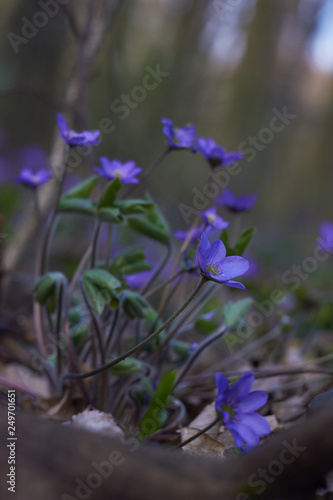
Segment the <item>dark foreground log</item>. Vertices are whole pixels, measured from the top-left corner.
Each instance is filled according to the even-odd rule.
[[[168,451],[160,448],[139,444],[136,439],[117,440],[100,436],[18,412],[16,424],[17,437],[16,446],[16,493],[8,491],[7,479],[9,450],[7,436],[7,413],[1,408],[0,434],[1,438],[0,463],[1,478],[0,499],[31,500],[132,500],[136,499],[151,500],[183,499],[198,500],[210,499],[227,500],[267,499],[272,500],[313,499],[316,488],[323,484],[323,476],[328,470],[333,469],[333,455],[332,410],[324,412],[276,437],[272,437],[269,442],[250,454],[230,461],[206,460],[185,455],[180,451]]]

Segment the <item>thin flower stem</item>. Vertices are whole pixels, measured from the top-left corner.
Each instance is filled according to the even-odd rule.
[[[155,361],[163,350],[168,344],[179,330],[180,326],[182,326],[188,319],[193,313],[193,310],[197,310],[198,307],[197,302],[191,309],[191,310],[186,313],[177,323],[174,327],[167,335],[164,341],[153,354],[150,361],[151,363],[155,362]],[[206,298],[211,292],[213,288],[213,286],[212,286],[204,293],[202,298],[200,299],[200,303],[203,304],[206,299]]]
[[[217,424],[221,419],[222,418],[218,417],[216,419],[200,431],[189,438],[173,447],[173,449],[178,448],[180,448],[188,444],[199,437],[205,433]]]
[[[106,346],[105,350],[106,354],[106,356],[109,351],[111,346],[111,344],[110,344],[113,337],[115,328],[119,317],[119,308],[114,311],[114,317],[106,340]]]
[[[45,342],[45,334],[43,322],[43,314],[41,305],[37,301],[33,301],[33,311],[34,325],[36,334],[36,338],[37,342],[40,352],[45,359],[47,355],[46,353]],[[37,226],[36,224],[37,231],[36,233],[37,251],[35,269],[35,280],[39,279],[40,273],[40,256],[38,252],[41,252],[41,236],[42,232],[41,221],[41,215],[38,198],[37,189],[34,189],[34,198],[35,214],[37,221]]]
[[[98,244],[99,237],[102,226],[102,224],[99,220],[96,224],[94,231],[92,242],[91,264],[91,268],[94,268],[96,263],[96,259]]]
[[[108,270],[110,262],[111,254],[112,243],[113,235],[113,226],[109,224],[108,227],[108,231],[106,248],[105,263],[105,269]]]
[[[148,281],[141,291],[141,294],[144,295],[148,290],[150,286],[151,286],[158,276],[162,271],[167,263],[171,255],[171,247],[169,244],[167,247],[166,253],[157,269],[150,279]]]
[[[144,171],[140,179],[140,183],[142,183],[149,175],[164,159],[172,150],[168,147],[148,168]],[[135,184],[126,192],[125,197],[126,198],[134,191],[139,184]]]
[[[39,250],[36,261],[35,275],[35,279],[37,279],[45,273],[47,269],[47,263],[49,243],[57,213],[58,204],[59,202],[66,172],[66,166],[65,168],[56,193],[56,198],[47,223],[44,237],[39,236],[40,241]],[[41,305],[35,301],[34,304],[34,319],[37,342],[41,353],[44,358],[47,356],[45,344],[45,335]],[[35,205],[36,215],[39,227],[41,219],[37,193],[35,199]],[[69,151],[68,153],[67,161],[69,156]]]
[[[174,384],[173,391],[174,391],[189,370],[192,365],[197,358],[203,351],[205,349],[211,344],[222,337],[227,331],[227,327],[223,326],[222,329],[217,332],[212,334],[208,337],[202,342],[200,344],[193,354],[189,357],[178,373]]]
[[[147,298],[155,293],[167,285],[171,283],[176,279],[182,274],[186,272],[186,270],[185,269],[181,269],[167,280],[162,283],[158,285],[154,288],[144,294],[144,298]]]
[[[87,262],[92,251],[92,248],[90,244],[80,261],[73,277],[69,286],[69,295],[71,300],[72,295],[73,295],[76,284],[86,263]]]
[[[100,354],[101,363],[104,364],[105,361],[104,354],[103,338],[99,323],[95,313],[90,303],[83,286],[82,282],[80,282],[80,284],[82,295],[84,299],[84,301],[90,313],[94,326],[96,332],[97,338]]]
[[[41,275],[45,273],[47,269],[48,248],[49,248],[50,239],[58,210],[58,206],[61,195],[65,177],[66,175],[66,166],[65,166],[62,177],[59,183],[53,207],[46,226],[46,230],[44,236],[41,246],[41,251],[40,270],[39,274]],[[69,151],[68,156],[69,158]]]
[[[156,337],[166,328],[173,322],[175,318],[179,316],[182,313],[195,297],[207,281],[206,277],[201,277],[200,281],[198,285],[192,293],[178,310],[160,327],[154,332],[141,342],[125,353],[103,366],[99,368],[86,373],[78,374],[69,373],[64,376],[64,379],[70,379],[87,378],[100,373],[114,366],[123,360],[140,350]]]
[[[62,314],[62,309],[64,298],[64,294],[65,284],[61,281],[58,286],[57,295],[57,310],[55,330],[57,350],[57,372],[58,376],[60,376],[62,369],[61,343],[61,336]]]

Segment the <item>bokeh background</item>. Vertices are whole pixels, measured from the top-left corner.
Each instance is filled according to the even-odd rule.
[[[90,129],[98,128],[102,119],[110,118],[116,129],[105,136],[103,144],[72,173],[73,181],[88,174],[100,155],[126,160],[133,159],[145,169],[161,154],[166,145],[159,118],[170,117],[176,125],[195,124],[198,135],[211,137],[230,151],[247,148],[247,143],[268,127],[276,109],[296,116],[266,144],[259,140],[254,159],[248,152],[242,163],[242,173],[232,179],[229,187],[239,195],[258,193],[260,197],[253,210],[241,220],[244,226],[256,226],[257,232],[250,251],[268,275],[273,271],[279,273],[313,253],[321,220],[333,220],[332,200],[333,64],[333,2],[328,0],[125,0],[117,2],[105,39],[95,59],[89,81],[87,98],[77,112],[75,124],[79,129],[84,115]],[[30,201],[30,193],[13,183],[12,178],[24,165],[28,146],[41,147],[45,156],[35,152],[43,168],[57,132],[55,124],[56,112],[64,111],[62,98],[77,52],[77,43],[67,15],[72,12],[79,18],[85,1],[73,0],[61,7],[56,15],[15,53],[8,33],[22,34],[23,17],[30,21],[43,2],[20,0],[1,0],[0,143],[0,210],[4,218],[3,232],[9,235],[7,242],[15,240],[19,224]],[[187,228],[179,209],[179,203],[193,204],[193,188],[203,189],[210,169],[199,155],[181,152],[167,158],[148,178],[141,190],[148,189],[159,203],[173,230]],[[170,74],[122,119],[120,113],[111,108],[115,101],[142,83],[148,67],[157,68]],[[75,231],[80,231],[88,222],[70,218]],[[61,244],[60,250],[73,251],[73,243]],[[327,277],[328,266],[324,263],[318,276]],[[27,260],[31,247],[31,240],[23,254]]]

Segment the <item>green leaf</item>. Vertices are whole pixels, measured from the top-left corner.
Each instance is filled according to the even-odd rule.
[[[124,221],[124,219],[120,212],[121,211],[117,208],[102,208],[97,210],[97,215],[100,220],[104,222],[115,223],[120,223]]]
[[[141,370],[142,366],[141,362],[139,360],[132,358],[126,358],[125,360],[121,361],[114,366],[110,369],[111,373],[115,375],[129,375],[137,372]]]
[[[102,289],[107,289],[105,290],[111,291],[122,286],[120,281],[113,275],[107,271],[102,269],[89,269],[84,272],[83,275],[84,278],[89,280],[96,286]]]
[[[84,199],[89,197],[90,195],[93,191],[98,181],[99,177],[100,176],[94,175],[83,181],[78,184],[64,194],[63,198],[71,199],[76,198]]]
[[[195,326],[199,334],[205,335],[209,334],[215,331],[217,327],[217,323],[212,320],[208,319],[206,319],[202,316],[201,316],[197,318],[195,322]]]
[[[145,255],[143,247],[135,246],[136,247],[129,248],[119,253],[112,263],[110,269],[113,270],[122,275],[128,274],[132,274],[143,271],[150,270],[151,266],[145,262]]]
[[[62,273],[58,272],[51,272],[44,275],[40,278],[38,280],[34,285],[34,293],[35,291],[37,301],[42,305],[46,305],[46,304],[51,298],[55,299],[56,289],[58,283],[66,281],[66,277]]]
[[[99,289],[88,279],[83,277],[82,282],[84,288],[85,294],[86,294],[89,301],[92,306],[99,316],[103,312],[106,302],[104,297],[101,293]]]
[[[168,404],[171,392],[173,388],[176,376],[176,370],[173,370],[164,374],[161,379],[156,389],[155,394],[151,397],[150,406],[143,416],[141,422],[139,439],[143,440],[148,436],[156,432],[165,423],[165,411]]]
[[[251,298],[246,298],[234,303],[228,302],[223,309],[222,313],[224,322],[226,326],[232,328],[236,327],[246,314],[251,306],[253,301]]]
[[[242,256],[244,252],[249,244],[254,234],[255,230],[254,228],[250,228],[245,230],[244,230],[234,247],[235,256],[236,255]]]
[[[124,290],[120,295],[120,302],[126,315],[131,319],[138,318],[145,318],[145,310],[149,307],[149,303],[139,294],[135,292],[128,290]]]
[[[150,270],[153,268],[146,262],[133,262],[133,263],[123,266],[121,270],[122,274],[127,275],[129,275],[139,273],[145,271]]]
[[[163,244],[168,245],[170,240],[168,232],[163,228],[160,227],[146,218],[142,216],[139,216],[128,219],[128,223],[131,228],[135,231],[141,234],[151,238]]]
[[[135,214],[141,214],[145,213],[154,209],[154,205],[151,201],[147,200],[134,199],[132,200],[123,200],[114,202],[114,206],[118,208],[122,214],[126,215]]]
[[[91,200],[87,199],[73,198],[62,197],[59,202],[58,206],[58,210],[64,212],[68,212],[81,213],[89,215],[95,215],[96,209],[95,203]]]
[[[137,232],[151,238],[156,240],[165,245],[169,245],[170,241],[170,232],[167,224],[163,216],[159,210],[155,206],[154,210],[150,211],[146,216],[135,216],[128,219],[128,223],[131,228]],[[148,201],[152,202],[151,198],[147,194],[146,197]]]
[[[71,328],[70,333],[73,342],[75,347],[76,347],[83,342],[87,338],[88,334],[88,325],[85,323],[81,323]]]
[[[103,192],[97,205],[98,209],[104,208],[108,208],[112,206],[116,198],[117,193],[120,189],[122,185],[121,181],[119,179],[115,179],[114,181],[108,184]]]

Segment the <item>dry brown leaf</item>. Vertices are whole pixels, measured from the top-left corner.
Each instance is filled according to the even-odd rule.
[[[194,455],[198,455],[206,457],[219,458],[224,458],[224,453],[225,449],[223,445],[206,433],[205,433],[186,445],[182,448],[184,452]],[[189,427],[184,427],[181,431],[181,435],[182,441],[184,441],[198,432],[200,429]]]

